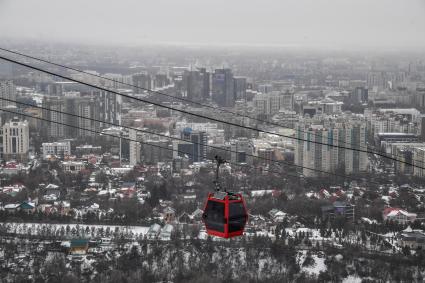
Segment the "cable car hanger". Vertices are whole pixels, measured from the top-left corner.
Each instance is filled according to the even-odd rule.
[[[214,181],[212,182],[214,183],[216,187],[216,191],[219,192],[221,190],[221,186],[219,182],[219,169],[221,165],[227,163],[227,161],[220,156],[216,155],[215,157],[216,163],[216,176]],[[224,192],[227,192],[227,189],[224,189]]]
[[[242,194],[238,193],[228,192],[226,188],[223,190],[219,181],[219,166],[227,162],[219,156],[214,156],[217,163],[216,170],[216,178],[214,182],[217,190],[213,193],[209,193],[204,207],[204,211],[202,216],[206,229],[208,235],[224,238],[229,238],[242,235],[246,224],[248,215]]]

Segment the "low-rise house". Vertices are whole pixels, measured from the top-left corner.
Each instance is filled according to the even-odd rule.
[[[45,188],[46,190],[55,189],[59,189],[59,186],[55,184],[49,183],[51,184],[48,184]]]
[[[184,212],[178,217],[178,222],[184,224],[188,224],[192,222],[192,218],[191,217],[188,213]]]
[[[12,186],[6,186],[2,188],[0,188],[0,192],[8,195],[13,197],[17,195],[20,191],[21,192],[24,187],[25,186],[21,185],[16,184]]]
[[[31,213],[35,212],[36,208],[36,207],[35,203],[29,202],[25,202],[21,203],[19,207],[21,211],[28,212],[26,213]]]
[[[398,245],[402,247],[406,247],[406,246],[412,249],[416,249],[418,248],[425,249],[425,235],[424,231],[420,230],[414,230],[410,228],[410,225],[408,228],[400,232],[397,236],[397,241]]]
[[[280,210],[276,209],[273,209],[268,212],[270,213],[268,213],[272,221],[277,222],[283,222],[287,215],[286,213]]]
[[[69,214],[71,210],[71,206],[69,201],[57,201],[59,202],[54,202],[54,205],[55,207],[61,215],[69,215]]]
[[[19,210],[20,206],[20,204],[18,203],[16,204],[7,204],[4,206],[4,210],[10,212],[15,212]]]
[[[407,211],[400,208],[395,208],[389,207],[383,210],[383,220],[386,221],[392,221],[401,224],[406,224],[406,223],[415,221],[417,214],[407,212]]]
[[[167,224],[161,229],[161,231],[158,237],[160,240],[165,241],[171,240],[171,235],[174,229],[173,225]]]
[[[203,210],[202,210],[198,208],[191,214],[191,219],[192,217],[193,221],[197,222],[202,220],[202,218]]]
[[[16,175],[22,172],[25,172],[26,170],[25,166],[23,164],[15,162],[16,161],[9,161],[3,166],[1,171],[3,174],[11,176],[12,175]]]
[[[53,214],[58,212],[56,208],[57,207],[55,207],[51,204],[40,204],[39,206],[38,204],[37,210],[45,214]]]
[[[133,185],[133,187],[122,187],[119,191],[119,195],[123,198],[131,198],[136,194],[136,190]]]
[[[269,223],[264,216],[260,215],[255,215],[249,214],[248,217],[248,225],[246,226],[258,228],[259,229],[263,229],[267,227]]]
[[[161,226],[160,225],[155,223],[156,224],[151,225],[147,233],[147,235],[146,233],[148,239],[156,239],[158,236],[160,232],[161,228]]]
[[[73,255],[85,255],[87,252],[89,244],[89,241],[86,239],[72,239],[70,243],[70,253]]]
[[[341,201],[335,201],[330,205],[323,206],[321,207],[322,213],[322,217],[326,219],[329,218],[329,219],[333,219],[336,217],[345,217],[347,221],[348,220],[350,221],[354,221],[355,215],[355,206],[349,203]]]
[[[169,223],[173,222],[175,219],[175,213],[176,213],[174,209],[168,206],[163,210],[163,214],[162,214],[164,221],[164,222]]]

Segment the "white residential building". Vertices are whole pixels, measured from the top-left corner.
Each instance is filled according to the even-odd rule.
[[[420,168],[420,167],[424,168],[425,166],[425,147],[417,147],[413,149],[413,155],[412,159],[414,164],[415,165],[417,166],[413,167],[413,175],[419,177],[425,177],[425,170]]]
[[[11,100],[15,100],[16,98],[16,88],[12,81],[0,81],[0,98],[10,99]],[[8,101],[4,100],[0,100],[0,107],[5,107],[11,105],[15,105],[15,103]]]
[[[386,208],[383,212],[383,220],[386,221],[390,221],[395,222],[401,224],[406,224],[406,223],[415,221],[417,214],[413,213],[410,213],[405,210],[398,208],[394,208],[388,207],[390,208]]]
[[[278,91],[271,91],[273,92],[262,94],[258,94],[254,96],[253,103],[258,115],[259,114],[266,115],[272,115],[278,113],[282,109],[293,110],[294,104],[294,93],[287,91],[289,92],[282,93]]]
[[[86,163],[79,161],[64,161],[66,162],[62,162],[61,164],[63,171],[73,173],[77,173],[82,170],[85,169]]]
[[[130,146],[129,144],[130,165],[133,166],[141,162],[141,152],[142,146],[141,148],[141,143],[136,141],[141,139],[138,134],[138,131],[134,129],[130,129],[129,132]]]
[[[60,141],[62,142],[42,143],[42,147],[43,159],[46,159],[52,156],[61,156],[70,155],[71,153],[71,148],[70,141]]]
[[[219,128],[217,123],[199,123],[193,122],[179,121],[175,123],[175,128],[174,132],[179,135],[184,129],[189,128],[190,128],[194,131],[206,132],[208,135],[209,143],[218,144],[224,144],[225,140],[224,133],[224,129]]]
[[[15,159],[21,161],[25,161],[28,159],[29,145],[29,127],[27,121],[22,121],[16,117],[9,121],[4,124],[2,129],[3,133],[3,158],[6,160]]]
[[[357,149],[366,149],[366,129],[365,122],[361,120],[349,119],[344,119],[340,121],[327,122],[310,120],[303,121],[297,124],[296,131],[296,136],[299,140],[295,141],[295,164],[304,166],[303,173],[306,177],[315,177],[320,176],[320,172],[316,170],[320,170],[333,173],[339,170],[343,170],[345,174],[359,173],[367,171],[368,167],[368,161],[367,154],[364,152],[349,150],[340,147],[349,147]],[[305,169],[311,168],[315,170]]]

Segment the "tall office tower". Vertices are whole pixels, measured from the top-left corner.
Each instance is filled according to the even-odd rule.
[[[13,100],[17,99],[16,98],[16,88],[12,81],[0,81],[0,97],[3,98]],[[8,101],[4,100],[0,100],[0,107],[5,107],[11,105],[15,105],[15,103],[13,102]]]
[[[186,70],[183,74],[182,81],[183,79],[182,86],[183,86],[182,93],[183,97],[185,97],[190,100],[198,102],[202,102],[203,100],[204,82],[202,74],[198,71],[192,71]]]
[[[200,73],[203,80],[203,91],[202,89],[203,95],[203,99],[208,99],[210,96],[210,79],[211,77],[209,72],[207,72],[206,68],[198,68],[198,70]]]
[[[176,158],[178,156],[184,157],[186,154],[190,161],[194,162],[198,162],[206,160],[207,148],[207,144],[208,142],[206,133],[201,131],[194,131],[190,128],[184,128],[181,133],[181,139],[186,141],[177,141],[173,142],[174,156],[172,157]]]
[[[3,148],[3,159],[8,160],[15,159],[19,161],[25,161],[28,159],[29,145],[29,127],[27,121],[22,121],[18,118],[13,118],[4,124],[2,128]]]
[[[133,86],[134,85],[138,87],[133,88],[134,93],[142,93],[145,91],[143,90],[138,88],[149,89],[153,88],[152,87],[152,80],[150,75],[146,73],[140,73],[132,75]]]
[[[229,69],[216,69],[212,77],[212,99],[221,107],[232,107],[235,105],[234,88],[234,83],[232,71]]]
[[[234,80],[234,95],[237,101],[238,100],[246,100],[246,95],[247,85],[246,78],[244,77],[235,77]]]
[[[182,77],[182,92],[183,96],[189,99],[197,102],[201,102],[209,97],[209,93],[210,75],[205,68],[200,68],[197,70],[185,70]]]
[[[350,102],[356,104],[363,103],[367,103],[368,101],[368,89],[364,87],[356,87],[350,94]]]
[[[142,150],[142,154],[144,163],[149,164],[155,164],[158,162],[171,161],[173,158],[173,150],[168,150],[173,148],[169,140],[155,136],[152,136],[145,140],[146,144],[143,145]]]
[[[234,163],[239,163],[252,164],[253,160],[251,156],[248,156],[253,154],[253,149],[254,147],[250,139],[244,138],[238,138],[238,139],[231,141],[230,145],[231,151],[230,156],[231,154],[231,162]]]
[[[330,172],[335,172],[339,170],[344,170],[345,174],[350,174],[363,172],[367,171],[368,163],[368,159],[366,153],[335,147],[336,146],[350,147],[355,149],[366,148],[366,125],[364,121],[349,121],[347,120],[342,122],[323,123],[323,121],[318,122],[301,122],[296,125],[296,137],[300,139],[296,142],[295,157],[295,164],[314,169]],[[327,176],[327,174],[303,168],[303,174],[307,177]]]
[[[129,132],[129,137],[130,141],[129,146],[129,157],[130,165],[133,166],[141,162],[141,152],[142,148],[141,143],[136,141],[141,141],[142,138],[138,131],[134,129],[130,129]]]

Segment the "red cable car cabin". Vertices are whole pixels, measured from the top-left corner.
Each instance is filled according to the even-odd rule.
[[[244,201],[241,194],[238,194],[227,192],[218,191],[214,193],[209,193],[207,201],[204,208],[204,212],[202,216],[208,234],[225,238],[229,238],[242,235],[244,231],[244,229],[247,219],[247,213]]]

